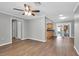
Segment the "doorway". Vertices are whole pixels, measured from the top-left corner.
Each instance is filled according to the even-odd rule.
[[[55,34],[54,25],[53,23],[47,23],[47,38],[48,40],[53,38],[54,39],[55,38]]]
[[[57,36],[60,37],[70,37],[71,35],[71,25],[69,24],[57,24]]]
[[[69,37],[69,25],[64,25],[63,29],[64,31],[64,36]]]
[[[22,22],[15,19],[12,19],[12,42],[16,42],[21,40],[22,36]]]
[[[15,39],[17,38],[17,20],[12,20],[12,38]]]

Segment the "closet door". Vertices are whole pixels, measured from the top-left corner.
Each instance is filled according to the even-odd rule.
[[[17,38],[17,21],[16,20],[12,20],[12,38]]]
[[[23,22],[19,21],[17,23],[17,37],[18,39],[22,39],[22,23]]]

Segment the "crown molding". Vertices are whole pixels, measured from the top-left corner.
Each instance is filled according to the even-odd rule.
[[[30,16],[18,15],[12,14],[4,11],[0,11],[1,14],[3,14],[11,16],[14,18],[17,18],[25,20],[35,19],[43,17],[45,17],[45,15],[39,16]]]
[[[79,5],[79,3],[78,1],[73,10],[73,13],[75,13]]]

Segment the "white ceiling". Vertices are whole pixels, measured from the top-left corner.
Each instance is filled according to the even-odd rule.
[[[53,20],[54,19],[56,21],[58,21],[58,18],[60,22],[61,19],[59,19],[59,14],[64,14],[62,15],[66,17],[69,19],[67,20],[72,19],[73,15],[73,10],[75,6],[77,3],[78,2],[41,2],[41,5],[38,6],[36,5],[32,2],[26,3],[28,2],[0,2],[0,11],[5,13],[6,11],[6,13],[19,16],[23,18],[27,18],[27,16],[20,15],[24,12],[22,12],[13,10],[13,8],[17,8],[24,9],[23,4],[25,3],[30,5],[34,8],[32,9],[40,9],[41,12],[39,14],[40,16],[45,15],[51,19]],[[30,18],[33,16],[29,17],[31,16],[28,17]]]

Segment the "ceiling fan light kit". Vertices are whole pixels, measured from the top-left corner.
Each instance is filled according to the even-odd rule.
[[[29,16],[33,14],[30,12],[25,12],[25,15]]]
[[[25,8],[24,15],[30,16],[31,14],[32,16],[31,10],[29,5],[24,4]]]
[[[29,9],[28,5],[25,9],[28,11]]]
[[[26,15],[28,15],[28,12],[23,13]]]
[[[24,4],[24,10],[16,8],[13,8],[14,10],[23,11],[25,12],[21,15],[25,15],[30,16],[30,15],[35,16],[36,13],[41,11],[39,10],[32,10],[30,5]]]

